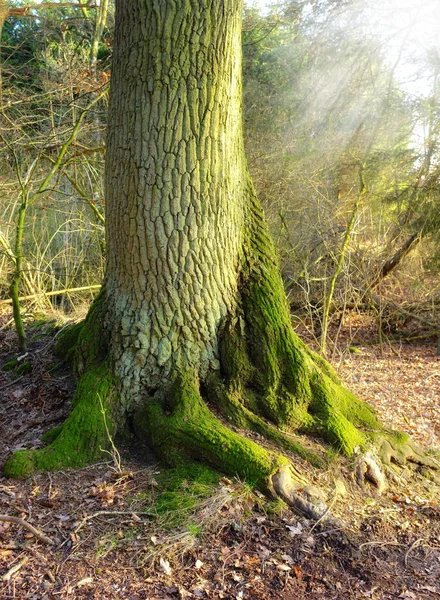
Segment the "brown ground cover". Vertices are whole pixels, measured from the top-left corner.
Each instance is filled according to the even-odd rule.
[[[169,495],[169,509],[165,511],[161,477],[167,472],[156,465],[123,457],[119,470],[113,460],[78,471],[36,475],[25,481],[13,481],[0,477],[0,514],[17,517],[41,531],[52,543],[47,543],[21,525],[0,519],[0,598],[51,600],[67,598],[90,599],[184,599],[188,598],[348,600],[368,598],[373,600],[404,599],[426,600],[440,598],[440,528],[439,487],[406,468],[381,497],[369,489],[361,490],[352,478],[352,464],[329,450],[329,468],[318,473],[304,465],[312,481],[326,489],[332,512],[344,522],[338,527],[313,523],[280,507],[243,483],[224,478],[207,489],[182,480],[181,488]],[[359,324],[357,341],[361,354],[348,351],[354,336],[340,335],[333,363],[345,381],[358,395],[375,405],[384,423],[406,431],[427,447],[440,447],[440,364],[433,345],[368,345],[369,337]],[[74,384],[69,369],[53,369],[52,335],[43,328],[34,337],[29,355],[19,364],[30,363],[22,372],[2,370],[5,363],[15,355],[11,331],[0,332],[0,462],[17,447],[38,447],[42,433],[60,423],[66,415]]]

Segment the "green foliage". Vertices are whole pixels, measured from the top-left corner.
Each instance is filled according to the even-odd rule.
[[[341,250],[341,243],[359,187],[358,164],[363,163],[366,191],[336,285],[334,306],[359,303],[363,291],[382,265],[413,232],[422,230],[425,236],[423,260],[437,271],[438,259],[429,260],[439,246],[428,241],[438,230],[438,131],[438,77],[434,75],[437,87],[428,97],[415,100],[398,79],[400,66],[387,60],[383,40],[369,30],[365,3],[323,1],[313,6],[301,1],[285,1],[266,16],[252,8],[244,12],[244,96],[246,144],[253,178],[274,235],[284,276],[288,279],[292,305],[302,313],[307,305],[318,337],[322,310]],[[418,65],[426,74],[438,72],[438,60]],[[414,130],[420,135],[422,128],[427,134],[424,144],[414,138]],[[422,294],[413,288],[414,298],[422,298]],[[425,294],[432,287],[424,286]]]

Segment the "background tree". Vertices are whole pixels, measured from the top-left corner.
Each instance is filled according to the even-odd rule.
[[[438,329],[435,193],[436,153],[432,154],[428,178],[421,173],[426,145],[422,143],[422,121],[427,125],[428,87],[405,89],[400,67],[405,61],[406,48],[414,48],[407,28],[379,37],[369,25],[378,13],[382,22],[391,22],[386,4],[368,13],[371,3],[333,2],[308,3],[288,0],[267,16],[252,8],[244,11],[244,78],[245,142],[250,169],[274,236],[293,310],[315,337],[336,350],[337,333],[334,325],[349,308],[367,309],[383,331],[412,336],[429,335]],[[54,2],[39,4],[10,3],[9,17],[3,29],[3,55],[7,101],[4,106],[14,123],[12,140],[18,139],[18,126],[31,126],[35,153],[27,144],[22,167],[29,166],[39,153],[35,135],[55,153],[54,138],[59,142],[106,77],[111,49],[113,16],[112,3],[76,3]],[[86,148],[69,163],[75,186],[63,176],[44,200],[44,228],[40,210],[29,209],[25,226],[23,251],[26,264],[18,292],[35,306],[48,306],[48,293],[53,305],[69,310],[85,298],[82,291],[60,295],[61,291],[100,285],[104,252],[102,186],[105,116],[100,104],[90,112],[81,143]],[[15,167],[11,169],[9,150],[4,146],[2,168],[1,228],[0,289],[5,303],[13,262],[16,225],[13,211],[19,196]],[[436,47],[430,45],[428,54],[412,55],[418,81],[435,81]],[[365,190],[345,252],[343,248],[359,186],[358,165],[364,161]],[[93,66],[103,14],[107,19],[98,48],[98,62]],[[396,35],[407,38],[401,53],[396,40],[390,45]],[[434,147],[437,118],[431,110]],[[50,123],[38,106],[53,114]],[[324,334],[329,327],[334,341]],[[433,86],[432,107],[437,100]]]
[[[426,104],[424,87],[417,93],[404,87],[402,72],[407,47],[411,49],[409,27],[399,33],[401,41],[391,39],[389,28],[381,38],[371,26],[372,14],[366,14],[369,4],[323,2],[314,10],[300,2],[285,2],[266,18],[252,9],[245,13],[244,55],[246,144],[250,168],[274,235],[293,310],[303,318],[309,312],[312,331],[325,346],[326,310],[339,319],[346,308],[367,307],[365,290],[375,288],[374,299],[370,296],[368,301],[374,315],[390,312],[389,319],[378,319],[379,323],[400,318],[387,299],[407,307],[415,317],[426,305],[423,296],[429,296],[432,308],[439,291],[427,269],[431,269],[433,229],[424,229],[423,243],[418,245],[420,231],[411,217],[411,226],[403,228],[403,208],[417,179],[427,145],[421,143],[419,106]],[[363,164],[365,189],[346,251],[341,253],[359,189],[359,164]],[[425,57],[417,57],[418,77],[432,77]],[[413,206],[419,206],[422,219],[427,217],[427,204],[419,203],[420,190],[414,196]],[[381,22],[386,22],[388,8],[380,6]],[[438,323],[438,311],[431,311],[430,318],[433,324]],[[333,290],[332,281],[338,265],[342,266]],[[393,275],[376,287],[385,272]],[[409,252],[413,252],[414,260],[409,262]],[[421,333],[419,320],[415,335]],[[428,327],[427,333],[432,335],[433,327]],[[421,280],[426,282],[422,293]],[[406,314],[405,320],[414,323]]]

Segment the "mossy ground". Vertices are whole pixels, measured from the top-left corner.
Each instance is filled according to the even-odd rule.
[[[201,464],[188,461],[178,467],[165,469],[155,476],[158,491],[154,500],[154,509],[164,527],[169,528],[179,527],[188,522],[188,517],[199,508],[202,501],[212,496],[214,490],[222,477],[220,473]]]

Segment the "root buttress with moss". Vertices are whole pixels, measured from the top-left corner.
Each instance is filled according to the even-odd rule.
[[[291,327],[289,310],[271,241],[258,203],[250,189],[247,233],[243,249],[236,309],[219,325],[218,341],[219,370],[212,370],[200,376],[194,368],[176,367],[166,389],[145,392],[145,398],[130,405],[120,399],[121,387],[113,369],[109,342],[102,327],[106,310],[106,286],[93,305],[86,320],[64,332],[58,345],[58,352],[72,358],[79,380],[70,415],[64,424],[46,436],[47,446],[39,450],[19,450],[7,460],[3,471],[10,476],[26,476],[37,470],[52,470],[64,467],[79,467],[105,456],[116,433],[129,429],[169,464],[175,465],[185,460],[203,461],[225,473],[237,475],[254,484],[271,496],[279,498],[317,520],[327,518],[328,510],[319,492],[312,488],[295,464],[304,460],[319,468],[326,462],[317,440],[321,439],[332,444],[346,456],[357,456],[355,463],[356,478],[362,486],[368,481],[381,492],[385,488],[386,474],[394,466],[410,462],[435,472],[438,463],[422,451],[403,433],[386,430],[376,418],[373,408],[358,399],[343,387],[332,368],[297,337]],[[304,444],[304,435],[308,436],[310,443]]]

